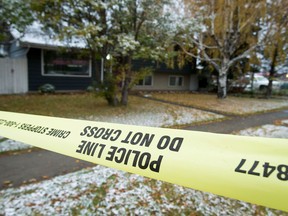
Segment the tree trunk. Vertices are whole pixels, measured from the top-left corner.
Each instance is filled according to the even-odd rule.
[[[105,84],[105,98],[110,106],[117,106],[119,103],[119,101],[117,97],[117,83],[114,82],[116,81],[112,78],[112,75],[110,75],[111,77],[106,77]]]
[[[101,71],[99,70],[100,66],[99,67],[98,62],[96,58],[96,53],[93,51],[91,51],[92,61],[92,73],[93,81],[94,83],[92,84],[99,85],[101,82]]]
[[[128,98],[129,86],[131,82],[131,72],[132,74],[131,67],[132,61],[131,57],[126,57],[125,62],[127,65],[128,66],[124,68],[126,68],[125,71],[124,83],[123,83],[121,95],[121,104],[126,106],[127,104],[128,106]]]
[[[219,99],[223,99],[227,97],[227,73],[221,72],[223,73],[219,73],[218,80],[218,87],[217,96]]]
[[[266,93],[266,98],[270,98],[272,95],[273,79],[274,79],[275,71],[275,67],[278,54],[278,45],[276,45],[274,50],[273,57],[271,64],[270,72],[269,77],[269,82],[268,87]]]
[[[117,96],[116,92],[115,94],[111,95],[111,97],[106,97],[106,99],[109,105],[112,106],[117,106],[119,102]]]
[[[124,84],[123,85],[121,95],[121,104],[126,106],[128,103],[128,97],[129,85],[131,80],[128,76],[127,78],[127,74],[125,74]]]
[[[255,90],[254,89],[254,82],[255,72],[252,72],[251,83],[251,96],[254,97]]]
[[[272,91],[273,81],[270,77],[269,80],[268,86],[266,90],[266,98],[270,98],[272,95]]]
[[[118,91],[117,83],[115,77],[118,74],[107,73],[105,77],[104,81],[101,85],[101,90],[103,94],[104,97],[107,101],[110,106],[116,106],[120,103],[119,102],[117,95]]]

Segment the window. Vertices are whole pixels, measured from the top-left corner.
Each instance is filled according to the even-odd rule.
[[[183,86],[183,76],[169,76],[169,86]]]
[[[152,76],[150,75],[151,76],[147,76],[143,79],[139,80],[138,84],[136,85],[141,86],[152,86]]]
[[[60,52],[48,50],[43,50],[42,59],[43,67],[42,71],[43,75],[52,76],[74,76],[91,77],[90,60],[88,56],[81,55],[74,52]]]

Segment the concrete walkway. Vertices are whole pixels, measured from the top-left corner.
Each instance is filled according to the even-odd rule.
[[[94,164],[90,163],[66,156],[65,156],[45,150],[35,149],[31,151],[24,151],[16,155],[6,154],[0,155],[0,190],[9,187],[16,187],[25,184],[47,179],[67,173],[76,171],[86,167],[96,166]],[[266,124],[272,124],[276,120],[288,118],[288,109],[279,111],[263,113],[244,117],[236,116],[230,116],[230,118],[221,122],[209,123],[183,128],[186,130],[191,130],[208,132],[219,133],[224,133],[228,134],[232,132],[252,127],[259,126]]]
[[[267,124],[273,124],[274,121],[277,120],[288,118],[288,109],[284,110],[259,114],[252,115],[248,116],[236,116],[220,122],[215,122],[198,125],[187,127],[184,129],[189,130],[208,132],[218,133],[229,134],[235,131],[239,131],[247,128],[259,126]]]
[[[49,151],[41,149],[34,149],[31,151],[24,151],[19,154],[13,155],[8,154],[0,155],[0,190],[9,187],[16,187],[25,184],[32,183],[50,178],[79,170],[88,167],[95,166],[95,164],[73,158]]]

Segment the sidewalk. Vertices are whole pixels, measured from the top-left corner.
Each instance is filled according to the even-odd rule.
[[[230,118],[227,120],[219,122],[215,122],[198,125],[186,127],[185,129],[188,130],[200,131],[207,132],[218,133],[229,134],[235,131],[239,131],[247,128],[259,126],[267,124],[274,124],[272,123],[276,120],[287,118],[288,118],[288,108],[287,110],[283,110],[274,112],[270,112],[245,116],[238,116]]]
[[[9,187],[16,187],[21,185],[24,183],[30,183],[50,178],[67,173],[76,171],[86,167],[94,166],[94,164],[48,151],[39,149],[35,149],[30,152],[26,151],[16,155],[7,155],[9,154],[0,155],[0,190]],[[264,114],[257,114],[243,117],[239,116],[235,116],[221,122],[207,123],[199,125],[191,126],[184,128],[186,130],[190,130],[208,132],[229,134],[236,131],[266,124],[272,124],[276,120],[288,118],[288,110],[281,110],[281,111],[262,113]]]

